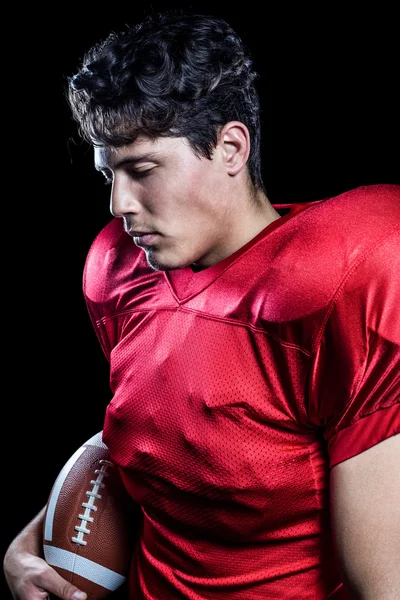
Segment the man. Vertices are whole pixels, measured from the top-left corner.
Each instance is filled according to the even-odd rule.
[[[132,561],[129,598],[133,600],[215,599],[250,600],[263,598],[395,600],[400,596],[399,501],[398,459],[399,447],[399,258],[400,186],[383,184],[357,188],[330,199],[288,206],[270,203],[261,177],[259,104],[252,61],[240,39],[224,20],[207,16],[164,14],[104,40],[88,52],[78,73],[69,80],[68,99],[82,135],[93,147],[95,167],[111,186],[110,208],[114,217],[95,238],[85,263],[84,292],[90,317],[109,365],[113,397],[105,413],[103,438],[134,502],[141,507],[143,520]],[[52,593],[65,600],[79,599],[78,590],[66,582],[41,558],[42,510],[10,545],[3,566],[14,599],[37,600]]]

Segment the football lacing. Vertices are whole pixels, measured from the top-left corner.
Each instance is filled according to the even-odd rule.
[[[78,533],[78,535],[71,538],[74,543],[85,546],[88,542],[82,538],[86,535],[90,534],[90,529],[88,529],[87,524],[93,523],[94,519],[91,515],[91,511],[97,511],[97,507],[94,505],[95,501],[101,499],[102,495],[99,491],[105,487],[104,479],[109,476],[108,468],[114,466],[112,462],[104,459],[99,461],[101,468],[95,470],[96,479],[89,481],[93,487],[90,491],[86,491],[86,496],[90,499],[81,505],[85,510],[83,514],[79,514],[77,518],[81,521],[81,525],[74,526],[74,528]]]

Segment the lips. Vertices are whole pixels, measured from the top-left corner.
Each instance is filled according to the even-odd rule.
[[[146,246],[151,245],[152,242],[156,234],[155,233],[147,232],[141,232],[133,231],[128,233],[134,238],[134,243],[138,246]]]
[[[130,229],[126,229],[126,231],[130,236],[135,237],[139,237],[143,235],[148,235],[154,233],[150,231],[142,231]]]

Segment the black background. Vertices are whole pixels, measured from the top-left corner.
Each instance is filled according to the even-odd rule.
[[[78,446],[102,428],[103,412],[110,398],[107,363],[90,324],[81,290],[82,271],[89,244],[108,219],[108,189],[93,168],[91,150],[80,144],[64,98],[65,79],[77,70],[83,52],[110,32],[141,19],[148,12],[170,7],[187,7],[225,17],[242,37],[251,51],[259,76],[258,85],[262,106],[264,178],[271,202],[305,201],[327,197],[360,185],[378,183],[400,183],[399,52],[396,14],[381,1],[357,11],[336,3],[316,4],[313,9],[300,3],[245,3],[227,8],[215,2],[169,3],[115,3],[110,6],[83,2],[75,6],[69,3],[22,9],[3,17],[3,29],[10,36],[3,54],[3,184],[3,229],[4,233],[3,334],[3,440],[2,498],[3,514],[1,533],[3,555],[10,540],[43,506],[57,473]],[[5,587],[0,597],[7,600],[10,596]]]

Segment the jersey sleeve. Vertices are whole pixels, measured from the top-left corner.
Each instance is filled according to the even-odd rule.
[[[110,355],[114,342],[113,317],[118,301],[118,280],[115,276],[115,265],[119,254],[118,250],[123,231],[122,220],[114,218],[97,234],[88,251],[84,267],[82,283],[82,289],[88,313],[96,335],[106,359],[110,361]]]
[[[311,420],[321,428],[326,441],[331,467],[360,453],[400,431],[400,231],[396,229],[355,260],[352,267],[343,279],[330,303],[328,311],[314,341],[313,363],[309,394],[309,407]]]

